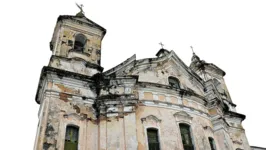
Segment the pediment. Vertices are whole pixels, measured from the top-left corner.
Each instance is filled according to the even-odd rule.
[[[133,75],[134,76],[138,76],[139,82],[147,82],[160,84],[165,85],[169,85],[168,78],[169,77],[171,76],[182,80],[184,84],[181,88],[186,90],[190,89],[195,90],[197,94],[202,95],[203,91],[203,80],[195,73],[176,55],[174,51],[172,51],[167,54],[161,57],[153,58],[148,58],[144,59],[136,60],[136,55],[134,55],[115,67],[103,73],[108,76],[129,76]],[[181,84],[182,85],[182,81]]]
[[[157,123],[160,123],[161,121],[161,120],[157,118],[157,117],[153,115],[149,115],[149,116],[142,118],[141,119],[142,122],[147,121],[145,122],[150,121],[151,121],[151,120]]]
[[[181,112],[177,112],[174,114],[172,115],[175,117],[176,121],[180,122],[191,123],[193,118],[192,116],[191,116],[187,113],[183,111],[179,111]]]
[[[66,118],[70,118],[77,121],[83,120],[87,118],[86,115],[80,115],[76,113],[71,113],[69,114],[64,114],[63,117]]]
[[[184,74],[191,80],[192,80],[193,78],[194,82],[198,82],[199,84],[203,84],[203,80],[194,72],[178,57],[174,51],[171,51],[171,52],[168,57],[168,61],[171,62],[172,67],[183,71],[181,72]]]
[[[139,60],[136,60],[136,64],[135,65],[132,74],[137,75],[140,73],[145,72],[143,73],[151,72],[155,72],[157,76],[163,75],[167,74],[169,76],[173,76],[179,78],[177,77],[183,76],[187,78],[193,82],[203,85],[203,80],[186,65],[175,53],[176,52],[172,51],[170,53],[162,57],[152,58],[143,59]]]
[[[114,67],[104,72],[104,75],[109,76],[113,75],[117,76],[121,75],[119,76],[124,76],[128,75],[130,70],[132,70],[135,64],[136,59],[136,55],[134,53],[134,55],[130,57],[121,63]]]
[[[191,117],[189,114],[183,111],[179,111],[181,112],[176,112],[174,115],[174,117],[180,116],[187,117]]]

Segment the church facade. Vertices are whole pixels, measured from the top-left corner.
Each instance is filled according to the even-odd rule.
[[[189,67],[179,58],[175,52],[161,48],[154,58],[137,60],[135,55],[109,70],[103,71],[101,64],[101,42],[107,30],[85,17],[82,11],[74,16],[59,16],[54,31],[50,46],[52,53],[48,66],[43,67],[41,74],[36,96],[36,102],[41,105],[38,114],[39,120],[34,148],[36,150],[164,150],[251,150],[242,123],[246,116],[235,111],[236,106],[231,99],[224,80],[225,72],[214,64],[203,61],[194,52]]]

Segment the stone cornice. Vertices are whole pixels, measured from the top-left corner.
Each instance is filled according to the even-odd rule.
[[[237,105],[230,101],[225,99],[222,99],[227,102],[234,107],[238,106]]]
[[[75,22],[71,22],[67,21],[63,23],[62,26],[62,27],[71,29],[72,30],[77,32],[81,32],[87,34],[87,35],[96,36],[100,36],[101,38],[102,32],[102,31],[96,28],[87,28],[86,24],[85,26],[78,27],[80,28],[75,27]]]
[[[139,98],[135,95],[133,94],[124,94],[118,95],[114,94],[112,95],[106,95],[100,96],[96,99],[100,100],[109,101],[113,101],[128,100],[135,100]]]
[[[57,22],[64,20],[71,20],[80,24],[85,24],[91,27],[94,27],[100,29],[102,32],[103,30],[103,37],[106,33],[106,29],[102,27],[96,23],[89,19],[85,17],[80,17],[68,15],[60,15],[57,20]],[[80,20],[82,19],[86,20],[84,21]]]
[[[54,74],[58,75],[59,78],[67,77],[76,79],[89,82],[96,82],[92,79],[93,78],[85,75],[84,75],[76,73],[63,70],[50,67],[44,66],[41,73],[39,82],[36,95],[35,97],[35,101],[39,104],[40,104],[39,97],[39,92],[41,88],[42,90],[42,84],[44,79],[48,73]]]
[[[256,148],[262,150],[266,150],[266,148],[255,146],[249,146],[252,148]]]
[[[190,107],[184,106],[184,105],[169,103],[171,102],[165,102],[154,100],[140,100],[138,104],[140,106],[149,106],[163,108],[171,109],[185,112],[188,114],[193,114],[198,115],[204,117],[208,119],[210,118],[210,115],[209,114],[197,109]]]
[[[230,126],[223,117],[219,117],[217,118],[213,120],[212,119],[213,127],[214,132],[215,132],[221,129],[226,129],[224,130],[228,131],[228,129]]]
[[[60,56],[52,55],[50,59],[51,62],[53,59],[59,58],[57,59],[62,59],[67,61],[76,60],[82,61],[85,65],[87,67],[96,69],[101,72],[102,72],[104,68],[96,64],[94,64],[90,62],[83,60],[85,59],[79,58],[68,58]],[[79,53],[85,54],[83,55],[88,55],[86,53],[80,52]]]
[[[135,61],[136,59],[136,55],[135,54],[129,58],[118,65],[104,72],[104,74],[108,76],[109,75],[116,72],[117,71],[121,69],[131,63]]]
[[[179,89],[172,87],[168,85],[159,84],[157,83],[141,82],[137,82],[137,85],[141,88],[154,87],[158,88],[162,88],[166,90],[172,90],[177,92],[181,97],[186,96],[191,97],[189,96],[194,96],[202,100],[205,106],[207,104],[207,100],[202,96],[197,94],[197,93],[183,89]]]
[[[211,63],[204,63],[206,69],[207,69],[206,67],[210,67],[208,69],[211,69],[211,71],[214,70],[216,74],[218,74],[224,76],[227,74],[221,69],[215,65]]]
[[[72,96],[67,98],[70,102],[71,101],[75,100],[77,102],[81,102],[89,104],[93,104],[96,99],[97,98],[91,97],[87,97],[74,94],[62,93],[66,95]],[[60,97],[60,93],[62,94],[61,92],[51,90],[47,90],[44,92],[45,96],[47,96],[57,98],[59,99]]]
[[[233,117],[240,118],[242,122],[244,119],[245,121],[246,116],[242,114],[236,112],[228,111],[229,112],[225,112],[224,115],[229,117]]]

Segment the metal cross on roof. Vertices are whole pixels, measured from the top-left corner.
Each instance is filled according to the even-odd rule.
[[[84,5],[82,4],[78,5],[76,2],[77,7],[79,8],[81,13],[84,13],[83,9]]]
[[[194,47],[190,46],[192,50],[193,54],[194,52],[193,48]]]
[[[162,42],[158,43],[161,45],[162,49],[163,49],[164,44]]]

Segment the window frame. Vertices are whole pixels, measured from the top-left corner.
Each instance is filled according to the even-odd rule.
[[[75,39],[73,45],[73,50],[79,52],[84,52],[85,50],[85,49],[87,42],[88,39],[87,38],[84,34],[80,33],[77,33],[74,38]],[[82,49],[79,49],[75,48],[77,40],[77,37],[80,36],[85,39],[82,40],[84,40],[84,44],[82,48],[80,47],[82,46],[77,46],[81,48]],[[79,42],[81,43],[80,40]]]
[[[182,126],[187,126],[189,130],[188,129],[189,133],[191,146],[191,149],[189,150],[195,150],[195,146],[193,138],[192,130],[191,125],[187,123],[182,122],[178,124],[179,126],[180,136],[182,145],[184,150],[186,150],[182,139],[182,135],[181,126],[184,125]]]
[[[148,127],[150,128],[146,128],[147,138],[147,140],[148,150],[150,150],[150,146],[148,145],[150,145],[149,141],[148,130],[152,130],[156,131],[157,137],[157,141],[158,143],[157,142],[158,146],[159,149],[158,150],[162,149],[160,147],[160,139],[159,130],[158,129],[153,127]]]
[[[160,136],[161,136],[160,132],[160,128],[159,127],[151,126],[144,126],[145,136],[146,140],[145,144],[146,142],[146,150],[149,150],[148,133],[147,130],[149,129],[153,129],[157,130],[158,139],[159,145],[159,150],[163,149],[161,147],[161,140]]]
[[[179,79],[175,77],[171,76],[169,76],[168,79],[169,86],[176,89],[181,89],[181,85]],[[177,82],[176,83],[170,82],[170,80]],[[170,84],[172,83],[175,85]],[[178,87],[175,86],[178,85]]]
[[[71,124],[67,124],[69,125],[66,125],[65,129],[64,142],[64,150],[65,150],[66,146],[65,148],[66,144],[66,138],[68,127],[76,128],[77,130],[77,139],[76,143],[77,149],[78,150],[79,141],[80,137],[79,138],[80,132],[80,127],[76,125]]]
[[[211,150],[217,150],[216,145],[214,138],[211,137],[208,137],[209,143],[210,144]],[[212,141],[212,143],[211,142]],[[212,144],[214,144],[212,145]],[[213,149],[213,148],[215,148]],[[213,147],[212,147],[213,146]]]

